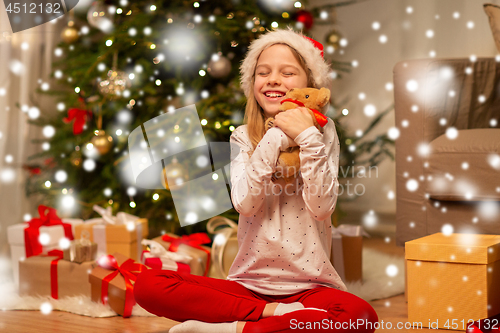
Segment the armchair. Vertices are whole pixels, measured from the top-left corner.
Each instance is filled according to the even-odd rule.
[[[396,244],[404,247],[404,242],[442,231],[443,226],[454,232],[465,232],[500,235],[500,63],[494,58],[480,58],[473,60],[466,58],[451,59],[424,59],[399,62],[394,69],[395,121],[400,134],[396,141]]]

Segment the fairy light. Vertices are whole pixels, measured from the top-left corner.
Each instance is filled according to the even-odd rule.
[[[43,128],[42,132],[45,137],[50,138],[54,136],[55,132],[55,128],[53,126],[49,125],[48,125]]]

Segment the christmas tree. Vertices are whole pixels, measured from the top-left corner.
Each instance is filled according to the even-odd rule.
[[[185,106],[195,104],[205,137],[207,142],[228,142],[232,131],[243,122],[245,99],[239,85],[239,66],[251,41],[268,30],[290,26],[306,34],[313,24],[332,25],[335,21],[335,7],[356,2],[352,1],[308,9],[307,4],[296,1],[184,1],[178,0],[149,2],[120,0],[94,2],[85,14],[71,14],[55,54],[61,59],[54,63],[53,76],[62,90],[39,90],[40,93],[51,94],[59,111],[58,117],[48,118],[41,107],[34,107],[29,112],[31,124],[43,127],[44,138],[34,142],[42,145],[43,152],[31,157],[32,163],[26,166],[32,174],[26,181],[26,195],[42,194],[43,204],[57,208],[62,215],[77,216],[86,219],[96,215],[92,206],[112,207],[113,213],[121,211],[149,219],[151,234],[156,235],[163,232],[190,233],[205,230],[205,223],[197,223],[181,229],[168,184],[165,189],[145,190],[135,185],[131,170],[127,138],[132,131],[151,119]],[[340,123],[342,106],[333,99],[327,115],[336,121],[342,148],[341,165],[379,163],[383,157],[391,154],[387,148],[392,142],[385,134],[349,150],[350,142],[360,142],[364,136],[350,136]],[[342,40],[337,30],[331,30],[325,41],[325,57],[333,67],[332,76],[339,77],[342,71],[348,71],[350,64],[333,60],[335,51],[342,47]],[[174,161],[164,166],[163,171],[185,180],[192,179],[196,168]],[[233,208],[222,214],[233,220],[238,220],[238,214]],[[385,112],[374,120],[365,134],[376,125]],[[368,159],[360,160],[363,153],[368,153]]]

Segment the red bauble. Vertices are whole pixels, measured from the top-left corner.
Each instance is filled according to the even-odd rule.
[[[296,13],[296,17],[295,20],[304,24],[305,29],[308,30],[311,28],[314,22],[314,20],[313,15],[309,12],[304,10],[300,10]]]

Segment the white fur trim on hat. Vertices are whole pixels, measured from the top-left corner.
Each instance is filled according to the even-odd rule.
[[[240,78],[241,86],[248,99],[252,83],[252,78],[254,74],[257,61],[262,51],[272,45],[279,43],[283,43],[288,45],[295,49],[304,59],[308,68],[310,69],[317,88],[325,87],[329,88],[330,80],[329,72],[330,68],[321,55],[321,51],[314,46],[312,42],[305,38],[300,33],[292,31],[292,28],[288,27],[289,30],[279,29],[262,34],[259,38],[251,42],[247,54],[240,67],[241,79]]]

